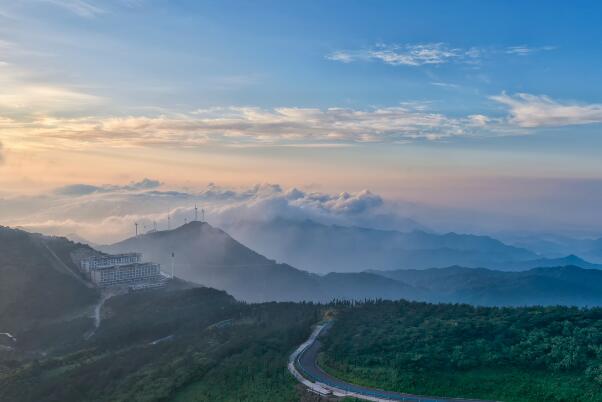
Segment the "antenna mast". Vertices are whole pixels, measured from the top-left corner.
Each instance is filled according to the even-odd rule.
[[[175,254],[173,251],[171,254],[171,276],[172,280],[174,278],[175,268]]]

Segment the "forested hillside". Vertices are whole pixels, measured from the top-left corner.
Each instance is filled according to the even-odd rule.
[[[98,291],[90,287],[76,275],[77,269],[71,260],[70,253],[78,249],[87,248],[87,246],[71,242],[64,238],[43,236],[5,227],[0,227],[0,332],[18,332],[52,319],[84,310],[98,299]]]
[[[334,375],[355,383],[387,389],[420,394],[477,398],[508,401],[602,401],[602,309],[583,309],[563,307],[503,308],[477,308],[466,305],[435,305],[402,301],[388,302],[383,301],[341,306],[335,324],[324,341],[324,352],[321,358],[321,365]]]
[[[153,291],[115,297],[107,302],[105,319],[96,335],[88,341],[81,337],[72,340],[68,351],[48,357],[38,354],[23,360],[0,361],[0,400],[4,402],[83,401],[164,401],[174,399],[178,401],[265,401],[267,397],[275,401],[298,401],[295,380],[287,373],[286,364],[288,353],[308,335],[311,326],[318,318],[319,308],[313,304],[273,303],[250,305],[238,302],[224,292],[206,288],[173,291]]]

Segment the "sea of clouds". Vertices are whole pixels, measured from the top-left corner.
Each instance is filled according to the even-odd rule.
[[[380,196],[367,190],[334,194],[283,187],[277,184],[260,184],[245,188],[224,188],[212,183],[199,191],[186,191],[169,189],[159,181],[147,178],[127,185],[106,185],[74,184],[58,188],[48,194],[0,198],[0,218],[5,225],[48,234],[59,235],[88,241],[97,244],[111,243],[131,236],[135,233],[135,222],[141,232],[168,229],[168,215],[172,229],[194,219],[194,207],[198,207],[198,219],[202,218],[203,211],[208,222],[218,227],[225,227],[241,222],[264,222],[279,218],[300,221],[308,219],[327,224],[350,225],[383,229],[411,230],[423,227],[399,213],[394,207]]]

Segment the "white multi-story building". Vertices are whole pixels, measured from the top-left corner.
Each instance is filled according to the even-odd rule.
[[[125,265],[119,265],[94,269],[91,272],[91,280],[96,284],[101,287],[125,284],[132,284],[163,279],[160,270],[160,265],[158,264],[148,262],[146,263],[137,263]]]
[[[122,253],[124,254],[106,255],[101,255],[88,258],[84,259],[80,261],[80,266],[84,271],[89,272],[93,269],[99,268],[112,267],[118,265],[124,265],[136,263],[140,263],[142,258],[142,253]]]
[[[88,274],[91,281],[99,287],[104,287],[122,285],[135,285],[140,288],[152,285],[159,285],[165,283],[166,277],[161,272],[159,264],[148,262],[141,262],[143,256],[139,253],[125,253],[116,255],[100,255],[87,258],[80,261],[80,266],[83,271]]]

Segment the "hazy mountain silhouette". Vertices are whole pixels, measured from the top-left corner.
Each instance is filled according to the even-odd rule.
[[[584,253],[584,255],[597,261],[602,261],[602,238],[598,238],[591,241],[588,246],[588,250]]]
[[[508,272],[452,266],[453,267],[418,270],[376,271],[371,272],[396,281],[400,281],[424,291],[429,301],[438,302],[460,302],[481,305],[505,305],[509,306],[530,305],[554,305],[559,304],[585,306],[602,305],[602,271],[593,269],[585,269],[573,266],[538,268],[520,272]]]
[[[332,273],[321,276],[296,269],[286,264],[279,264],[262,256],[233,239],[227,233],[206,223],[192,222],[173,230],[151,233],[128,239],[103,249],[111,252],[138,251],[144,253],[145,258],[161,262],[165,269],[169,270],[171,252],[175,252],[176,274],[184,279],[204,285],[226,290],[240,300],[254,301],[265,300],[304,300],[325,301],[337,298],[357,299],[372,298],[409,299],[429,301],[465,302],[475,304],[494,305],[553,304],[588,305],[602,304],[602,271],[581,269],[573,266],[566,268],[540,268],[522,272],[505,272],[483,269],[456,267],[416,270],[376,271],[356,273]],[[461,248],[462,238],[449,236],[449,244],[460,242],[456,246]],[[493,245],[488,249],[496,248],[496,242],[485,238],[484,243]]]
[[[206,223],[198,222],[191,222],[173,230],[156,232],[133,237],[112,245],[100,247],[104,251],[112,253],[134,251],[143,253],[144,259],[162,263],[162,269],[168,273],[171,269],[171,256],[174,252],[176,276],[194,282],[207,286],[225,290],[240,300],[251,301],[282,300],[315,300],[324,298],[318,283],[318,277],[285,264],[278,264],[251,250],[233,239],[225,232]]]
[[[320,278],[320,284],[324,292],[334,297],[352,300],[369,298],[374,299],[380,298],[385,299],[396,299],[429,300],[429,293],[422,290],[397,280],[392,280],[386,277],[368,272],[361,272],[359,273],[330,273]]]
[[[420,231],[403,232],[321,224],[310,220],[300,221],[277,219],[266,223],[254,222],[245,222],[228,226],[226,230],[244,244],[265,255],[312,272],[325,273],[334,271],[341,272],[357,272],[369,269],[417,269],[458,265],[473,267],[488,266],[537,259],[536,255],[528,250],[507,245],[491,237],[450,233],[442,235]]]
[[[570,255],[562,258],[541,258],[532,260],[524,261],[507,262],[495,264],[491,264],[488,268],[504,271],[518,271],[527,270],[535,268],[555,267],[564,266],[574,266],[589,269],[602,269],[602,264],[595,264],[585,260],[575,255]]]
[[[102,249],[108,252],[138,251],[143,253],[145,259],[162,263],[164,271],[170,272],[172,252],[175,256],[176,276],[194,283],[225,290],[241,301],[329,301],[333,299],[398,298],[439,302],[462,302],[485,305],[564,304],[575,305],[602,305],[602,271],[575,267],[538,268],[520,272],[504,272],[485,269],[454,267],[418,270],[375,271],[355,273],[332,273],[322,276],[299,270],[286,264],[279,264],[259,254],[236,241],[223,231],[201,222],[192,222],[171,231],[161,231],[137,236]],[[0,325],[9,331],[37,320],[50,320],[67,315],[79,315],[97,300],[99,291],[81,279],[71,257],[73,252],[91,252],[92,248],[58,237],[48,237],[13,229],[0,228]],[[583,261],[575,257],[568,257],[567,261]]]

